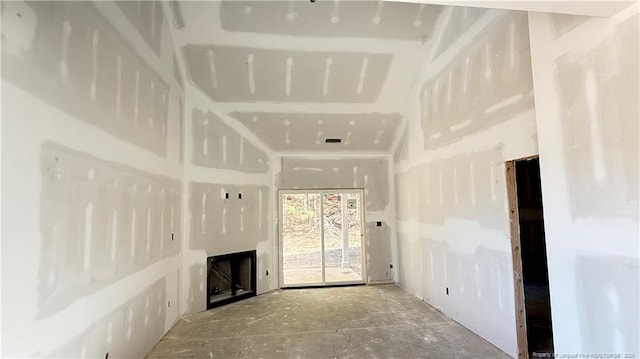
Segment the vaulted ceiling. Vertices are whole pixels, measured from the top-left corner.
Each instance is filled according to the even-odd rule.
[[[422,60],[423,46],[431,41],[443,6],[377,1],[319,1],[313,3],[306,1],[243,1],[201,2],[181,1],[171,3],[175,17],[174,37],[181,52],[189,79],[194,86],[216,103],[218,109],[241,123],[276,152],[388,152],[401,122],[401,114]],[[341,138],[340,144],[324,143],[327,138]]]

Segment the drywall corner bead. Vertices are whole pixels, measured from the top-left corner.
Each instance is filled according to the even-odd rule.
[[[53,358],[75,358],[84,357],[99,358],[104,357],[106,352],[111,357],[142,357],[154,346],[164,333],[167,313],[166,302],[167,292],[166,281],[164,277],[155,282],[138,294],[129,299],[126,303],[103,318],[92,324],[81,334],[76,336],[46,356]]]
[[[41,161],[41,205],[40,214],[41,246],[38,291],[38,318],[53,314],[83,296],[92,293],[116,280],[140,270],[163,258],[180,253],[181,213],[181,185],[179,180],[155,175],[96,158],[51,142],[42,144]]]
[[[635,15],[620,24],[612,35],[589,48],[578,48],[556,59],[555,81],[559,94],[559,109],[562,113],[564,154],[566,161],[567,190],[570,196],[571,212],[574,217],[628,217],[637,220],[639,215],[638,207],[639,199],[638,189],[639,177],[639,129],[638,119],[640,115],[638,73],[639,31],[640,15]],[[582,85],[576,90],[576,84]]]
[[[189,296],[187,300],[187,313],[194,313],[206,310],[206,294],[207,292],[206,288],[207,280],[206,257],[202,259],[202,263],[193,264],[189,269],[190,279],[190,285]]]
[[[90,2],[44,2],[3,2],[2,49],[2,75],[4,79],[22,88],[79,120],[95,126],[118,138],[162,155],[166,154],[166,135],[168,116],[169,88],[162,78],[140,56],[136,50],[116,30]]]
[[[193,164],[198,166],[236,170],[249,173],[267,173],[269,169],[268,155],[263,151],[259,149],[228,125],[219,117],[210,111],[206,113],[194,107],[192,114]]]
[[[209,255],[236,252],[241,250],[254,249],[256,243],[268,240],[268,216],[270,193],[269,186],[221,184],[191,182],[189,186],[190,190],[191,233],[190,248],[194,250],[205,250]],[[242,193],[242,199],[238,198],[237,193]],[[230,192],[235,195],[227,197]]]

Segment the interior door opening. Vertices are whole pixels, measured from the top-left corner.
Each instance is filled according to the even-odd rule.
[[[280,227],[280,288],[292,287],[360,284],[365,283],[363,207],[363,190],[297,190],[295,191],[280,191],[279,199]]]
[[[550,302],[547,262],[540,175],[539,159],[536,158],[507,162],[507,181],[509,189],[509,196],[514,267],[517,330],[519,353],[519,357],[539,357],[541,353],[553,354],[554,350]]]

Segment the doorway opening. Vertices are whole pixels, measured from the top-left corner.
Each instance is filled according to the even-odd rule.
[[[366,276],[363,217],[363,189],[351,190],[281,190],[279,194],[280,282],[280,288],[337,285],[364,284]]]
[[[514,281],[517,331],[519,358],[539,357],[541,353],[554,353],[546,250],[539,161],[538,157],[506,162],[508,192],[511,222],[511,237],[514,272]]]

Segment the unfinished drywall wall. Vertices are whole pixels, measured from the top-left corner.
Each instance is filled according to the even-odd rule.
[[[101,357],[108,353],[110,357],[143,357],[148,351],[164,334],[163,328],[167,313],[166,290],[166,281],[163,277],[133,297],[119,308],[93,324],[90,330],[62,345],[51,353],[49,357],[58,358],[65,357],[70,358]]]
[[[188,314],[206,310],[207,257],[212,256],[256,249],[257,263],[257,292],[261,294],[277,287],[277,264],[273,230],[271,150],[232,118],[221,110],[201,91],[190,83],[186,83],[186,111],[186,133],[185,192],[189,194],[184,203],[186,211],[185,237],[190,240],[183,242],[183,275],[184,285],[181,292],[181,313]]]
[[[639,17],[636,5],[610,18],[561,17],[530,13],[529,18],[539,141],[545,227],[555,349],[557,353],[583,353],[602,352],[636,356],[640,355],[638,316],[639,283],[638,204],[638,140],[639,97],[638,70]]]
[[[395,147],[395,180],[398,240],[393,242],[398,258],[398,283],[511,355],[516,355],[515,316],[509,223],[504,161],[538,153],[533,103],[527,17],[526,13],[491,10],[475,10],[460,8],[447,8],[444,12],[446,19],[436,31],[441,34],[436,48],[425,47],[428,56],[420,79],[414,87],[406,114],[407,128]]]
[[[241,186],[191,182],[191,208],[194,215],[191,224],[191,241],[190,245],[192,249],[203,249],[211,253],[230,253],[256,249],[255,244],[269,239],[268,227],[268,217],[270,190],[268,186]]]
[[[345,189],[364,188],[366,232],[365,237],[367,274],[369,283],[388,282],[393,280],[392,258],[390,244],[394,233],[395,223],[395,213],[392,205],[390,175],[390,161],[388,157],[337,157],[284,156],[276,158],[275,181],[276,189]]]
[[[162,155],[166,153],[167,119],[169,89],[165,79],[160,76],[156,68],[144,60],[129,41],[124,41],[116,28],[89,2],[29,2],[17,1],[3,5],[3,16],[8,23],[3,27],[4,35],[2,70],[4,78],[54,106],[121,139],[135,144]]]
[[[424,83],[421,95],[421,107],[425,148],[436,148],[461,138],[482,128],[486,128],[497,122],[506,120],[518,113],[531,107],[533,102],[532,77],[529,51],[527,22],[520,19],[527,15],[523,13],[518,17],[495,20],[481,30],[479,36],[492,36],[491,41],[485,41],[470,45],[455,56],[439,74]],[[455,8],[447,28],[457,28],[462,26],[456,22],[460,20],[465,8]]]
[[[161,38],[161,32],[165,19],[161,2],[157,0],[147,1],[136,0],[132,1],[121,1],[115,2],[130,21],[137,29],[148,45],[158,54],[160,54],[160,48],[162,43]]]
[[[193,165],[224,169],[241,170],[245,172],[267,173],[268,169],[268,155],[243,137],[238,132],[228,125],[219,117],[211,111],[205,113],[195,107],[192,114],[192,123]]]
[[[184,95],[174,78],[172,68],[173,44],[160,8],[153,19],[155,50],[142,34],[149,29],[146,18],[130,19],[115,2],[16,2],[2,3],[2,203],[3,209],[2,293],[2,356],[105,357],[107,352],[117,356],[143,356],[178,318],[182,229],[182,172],[180,164],[180,102]]]
[[[80,153],[53,143],[44,143],[42,150],[42,172],[40,217],[43,253],[40,259],[39,274],[39,317],[49,315],[83,296],[95,291],[116,280],[165,257],[175,255],[180,251],[181,213],[181,184],[179,180],[158,176],[98,159],[85,153]]]

